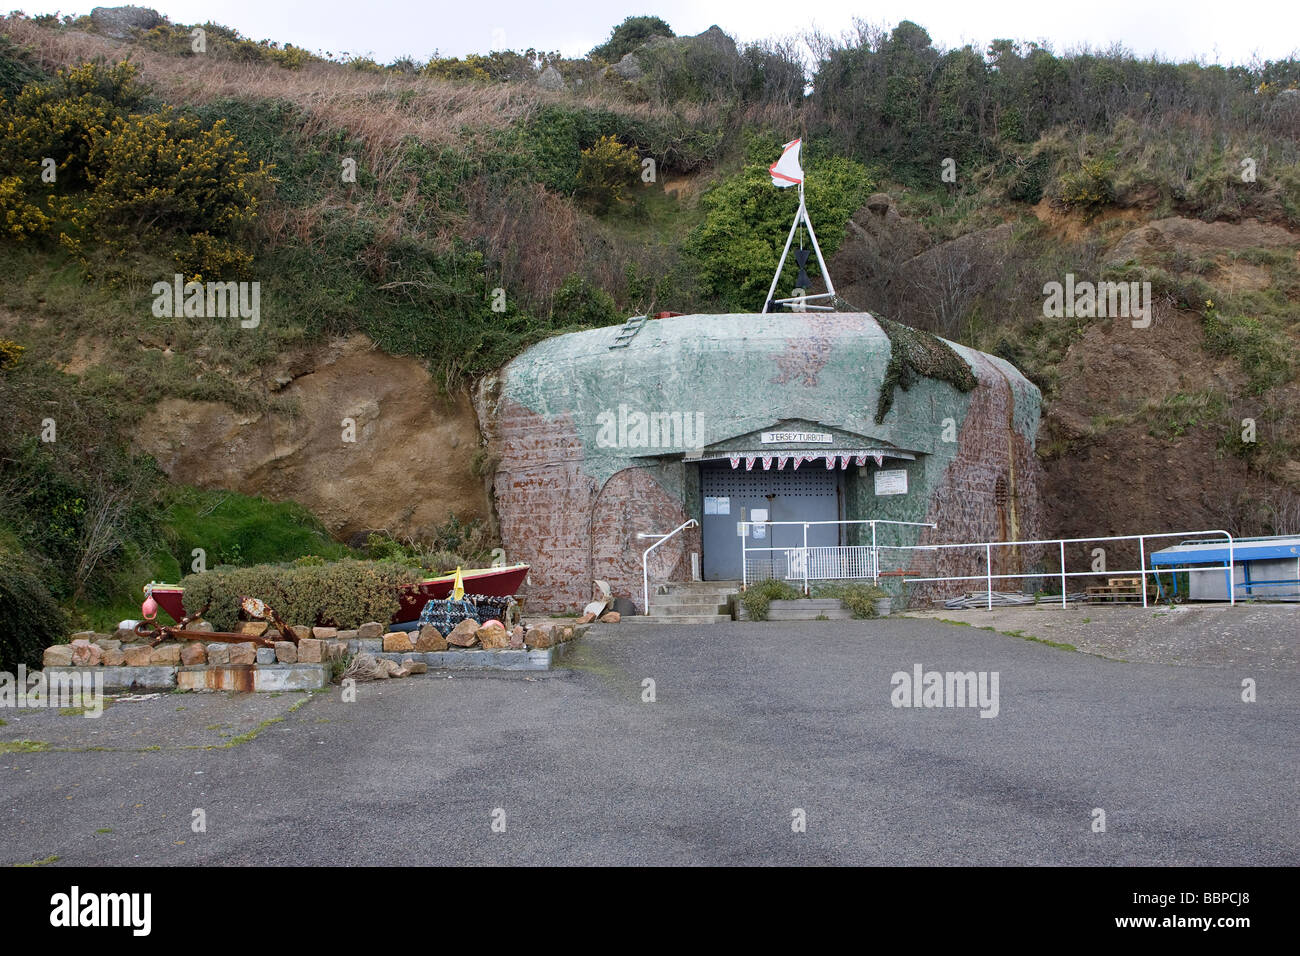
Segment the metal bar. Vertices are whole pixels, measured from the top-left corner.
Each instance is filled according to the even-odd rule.
[[[873,583],[878,585],[879,567],[879,555],[877,545],[876,523],[873,519],[871,523],[872,543]]]
[[[992,585],[991,558],[991,545],[986,545],[986,579],[987,585],[986,589],[988,598],[987,609],[992,610]]]
[[[1140,559],[1140,567],[1143,569],[1140,577],[1140,587],[1142,594],[1142,605],[1144,609],[1148,606],[1147,599],[1145,576],[1146,572],[1145,540],[1144,536],[1138,536]]]
[[[1066,571],[1064,542],[1062,541],[1060,545],[1060,559],[1061,581],[1062,603],[1064,609],[1067,605],[1066,592],[1067,588],[1066,579]]]
[[[810,556],[808,552],[807,537],[807,532],[808,526],[805,522],[803,529],[803,547],[804,593],[806,596],[809,592],[808,577]]]
[[[768,313],[768,305],[772,300],[777,285],[793,239],[798,226],[803,208],[802,189],[801,183],[800,203],[794,219],[768,293],[763,306],[762,313]]]
[[[811,222],[807,214],[803,194],[803,184],[800,183],[800,207],[820,266],[822,277],[827,287],[828,294],[835,295],[834,287]]]
[[[653,544],[643,552],[642,560],[643,566],[643,580],[644,614],[649,615],[650,605],[648,587],[648,558],[649,554],[668,540],[686,528],[692,526],[698,526],[696,519],[691,518],[670,532],[662,536]]]

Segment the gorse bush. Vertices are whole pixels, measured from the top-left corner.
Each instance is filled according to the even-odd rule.
[[[615,208],[629,204],[639,180],[641,161],[636,151],[624,145],[615,136],[602,136],[593,146],[580,152],[577,193],[578,197],[588,202],[597,214],[604,214]]]
[[[398,588],[422,580],[421,572],[396,562],[344,560],[322,565],[275,564],[238,568],[216,568],[203,574],[189,575],[182,579],[186,612],[196,614],[207,604],[206,618],[220,631],[234,631],[238,625],[241,598],[256,597],[267,603],[285,620],[294,625],[354,628],[369,621],[388,622],[399,609]]]

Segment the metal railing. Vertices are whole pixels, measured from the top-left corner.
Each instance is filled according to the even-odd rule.
[[[882,571],[880,561],[881,553],[892,546],[879,545],[877,525],[936,529],[935,523],[868,519],[848,521],[815,521],[805,522],[743,521],[738,523],[742,541],[742,587],[747,588],[752,581],[769,578],[801,580],[804,592],[808,593],[810,580],[878,579]],[[871,545],[808,545],[808,529],[826,526],[845,528],[852,526],[870,526]],[[761,527],[765,536],[778,526],[802,528],[802,546],[753,547],[749,545],[751,528]],[[767,557],[750,556],[766,553]]]
[[[685,529],[694,526],[698,527],[698,520],[691,518],[667,534],[661,535],[642,533],[637,534],[638,539],[658,538],[658,540],[643,552],[642,558],[643,570],[643,594],[644,604],[642,613],[646,615],[650,614],[648,563],[649,554],[674,536]]]
[[[1186,539],[1193,536],[1220,535],[1227,541],[1228,559],[1225,564],[1195,564],[1193,569],[1199,571],[1226,570],[1229,604],[1235,605],[1235,540],[1229,532],[1216,530],[1061,539],[1049,539],[1005,542],[1001,541],[909,546],[886,546],[885,550],[907,551],[914,560],[918,551],[936,555],[955,552],[959,549],[974,549],[976,559],[983,552],[984,573],[963,575],[953,574],[905,578],[905,583],[913,585],[979,580],[984,581],[988,608],[993,606],[993,581],[1007,579],[1013,580],[1059,578],[1061,583],[1061,605],[1066,606],[1067,579],[1082,577],[1110,577],[1139,576],[1142,606],[1148,607],[1146,583],[1148,575],[1176,572],[1174,567],[1147,568],[1147,542],[1153,539],[1171,538]],[[1114,570],[1066,571],[1066,544],[1086,545],[1122,541],[1137,542],[1140,568],[1133,570]],[[1007,549],[1056,546],[1059,553],[1059,571],[1005,572],[994,573],[994,548]]]

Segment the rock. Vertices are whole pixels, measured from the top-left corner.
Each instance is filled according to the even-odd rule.
[[[622,57],[618,63],[612,65],[609,69],[624,80],[633,81],[640,78],[644,72],[634,52],[629,52]]]
[[[316,626],[311,629],[311,637],[320,640],[331,640],[338,638],[338,629],[333,627],[328,627]]]
[[[206,650],[207,656],[207,660],[210,665],[224,666],[231,664],[231,645],[219,642],[214,642],[207,645]]]
[[[274,647],[256,647],[255,654],[255,662],[259,665],[268,665],[277,663],[277,656]]]
[[[98,636],[94,631],[81,631],[72,634],[69,641],[70,644],[80,641],[87,643],[94,642]]]
[[[151,663],[153,649],[146,645],[135,645],[124,648],[124,657],[126,666],[149,666]]]
[[[555,643],[553,634],[550,628],[542,627],[536,627],[526,632],[525,641],[529,647],[543,649],[551,647]]]
[[[360,626],[357,630],[356,635],[357,639],[363,640],[372,639],[378,639],[382,637],[386,630],[385,625],[375,622],[368,622]]]
[[[293,664],[298,662],[297,646],[291,642],[287,641],[278,641],[274,646],[276,661],[280,663]]]
[[[265,633],[269,626],[268,622],[262,621],[241,622],[238,633],[259,637]]]
[[[559,638],[560,641],[567,642],[571,640],[575,637],[575,630],[573,626],[564,626],[561,630]]]
[[[525,629],[520,625],[516,625],[511,633],[510,640],[510,647],[513,649],[522,649],[524,645],[525,633]]]
[[[164,24],[165,20],[158,12],[150,8],[134,6],[122,6],[118,7],[94,7],[90,14],[91,23],[97,32],[107,37],[118,39],[128,39],[137,31],[147,31]]]
[[[413,651],[414,649],[408,634],[404,632],[388,632],[383,637],[383,650],[386,652],[395,652],[400,653]]]
[[[603,615],[599,618],[600,622],[609,624],[618,623],[621,621],[621,615],[614,610]]]
[[[426,662],[420,661],[403,661],[403,667],[407,669],[410,674],[424,674],[428,672],[428,666]]]
[[[548,65],[539,76],[537,80],[537,84],[541,89],[554,92],[562,91],[566,86],[565,80],[558,70],[554,65]]]
[[[119,649],[106,649],[103,655],[103,664],[107,667],[117,667],[124,666],[125,662],[125,653]]]
[[[207,658],[205,646],[199,641],[188,641],[182,647],[180,653],[180,661],[182,665],[189,666],[207,664]]]
[[[322,662],[325,643],[317,639],[307,638],[299,641],[296,650],[298,663],[318,663]]]
[[[300,645],[303,640],[312,638],[312,629],[303,625],[296,625],[292,627]]]
[[[73,648],[67,644],[51,646],[43,652],[43,667],[62,666],[68,666],[72,665]]]
[[[504,649],[508,647],[510,642],[509,633],[500,622],[495,620],[489,622],[478,629],[475,634],[483,648],[490,649]]]
[[[415,646],[415,650],[421,652],[438,652],[447,650],[448,646],[446,638],[431,624],[426,624],[420,630]]]
[[[91,643],[89,639],[81,638],[72,641],[70,645],[72,652],[71,660],[74,666],[96,666],[102,661],[103,651],[98,645]]]
[[[112,650],[120,650],[122,643],[120,640],[101,636],[93,642],[105,651]]]
[[[588,624],[596,620],[596,615],[592,613],[584,613],[578,620],[578,624]]]
[[[345,642],[358,639],[358,630],[339,630],[336,636],[337,640]]]
[[[123,644],[128,644],[136,641],[139,639],[133,629],[127,628],[118,628],[114,633],[113,637],[118,640]]]
[[[325,659],[330,661],[337,660],[341,660],[347,657],[349,644],[347,642],[339,641],[332,641],[325,644],[326,651],[325,655]]]
[[[179,643],[167,642],[153,648],[149,661],[150,665],[176,666],[180,664],[181,658],[181,647]]]
[[[477,632],[480,625],[475,621],[467,619],[458,623],[446,637],[447,644],[462,647],[473,647],[478,641]]]
[[[198,620],[188,625],[187,629],[190,630],[202,632],[211,632],[215,631],[214,626],[209,622],[205,620]]]
[[[251,665],[257,662],[257,646],[250,642],[229,645],[229,665]]]

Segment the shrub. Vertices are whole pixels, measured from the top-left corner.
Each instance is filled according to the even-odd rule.
[[[25,348],[10,339],[0,339],[0,371],[6,370],[17,365]]]
[[[776,600],[795,600],[803,597],[801,590],[786,582],[770,578],[750,586],[740,594],[739,600],[751,620],[758,621],[767,620],[771,601]]]
[[[1088,215],[1095,215],[1104,207],[1113,203],[1116,197],[1114,182],[1114,161],[1103,158],[1084,159],[1078,169],[1064,173],[1059,180],[1059,200],[1067,206],[1084,211]]]
[[[606,326],[618,321],[620,317],[614,299],[606,292],[575,273],[568,276],[552,298],[552,319],[565,325]]]
[[[580,152],[577,196],[591,204],[596,213],[601,214],[629,202],[631,192],[638,180],[640,168],[640,158],[635,150],[624,145],[615,136],[603,136],[591,147]]]
[[[674,37],[675,35],[668,23],[656,16],[629,16],[620,24],[613,28],[609,39],[591,50],[588,56],[612,63],[618,62],[625,55],[655,36]]]
[[[0,544],[0,670],[13,672],[19,664],[40,668],[43,647],[65,640],[69,627],[67,616],[50,593],[39,573],[23,555],[9,551]]]
[[[879,587],[863,583],[826,583],[813,586],[811,596],[815,598],[838,598],[851,613],[855,619],[867,619],[876,618],[875,601],[889,597],[888,592]]]
[[[241,597],[258,597],[291,624],[353,628],[369,621],[388,622],[399,608],[397,588],[418,581],[423,577],[418,571],[394,562],[342,560],[331,564],[299,566],[288,564],[259,565],[246,568],[220,568],[183,578],[186,610],[193,615],[209,604],[206,617],[218,630],[233,631],[238,623]]]

